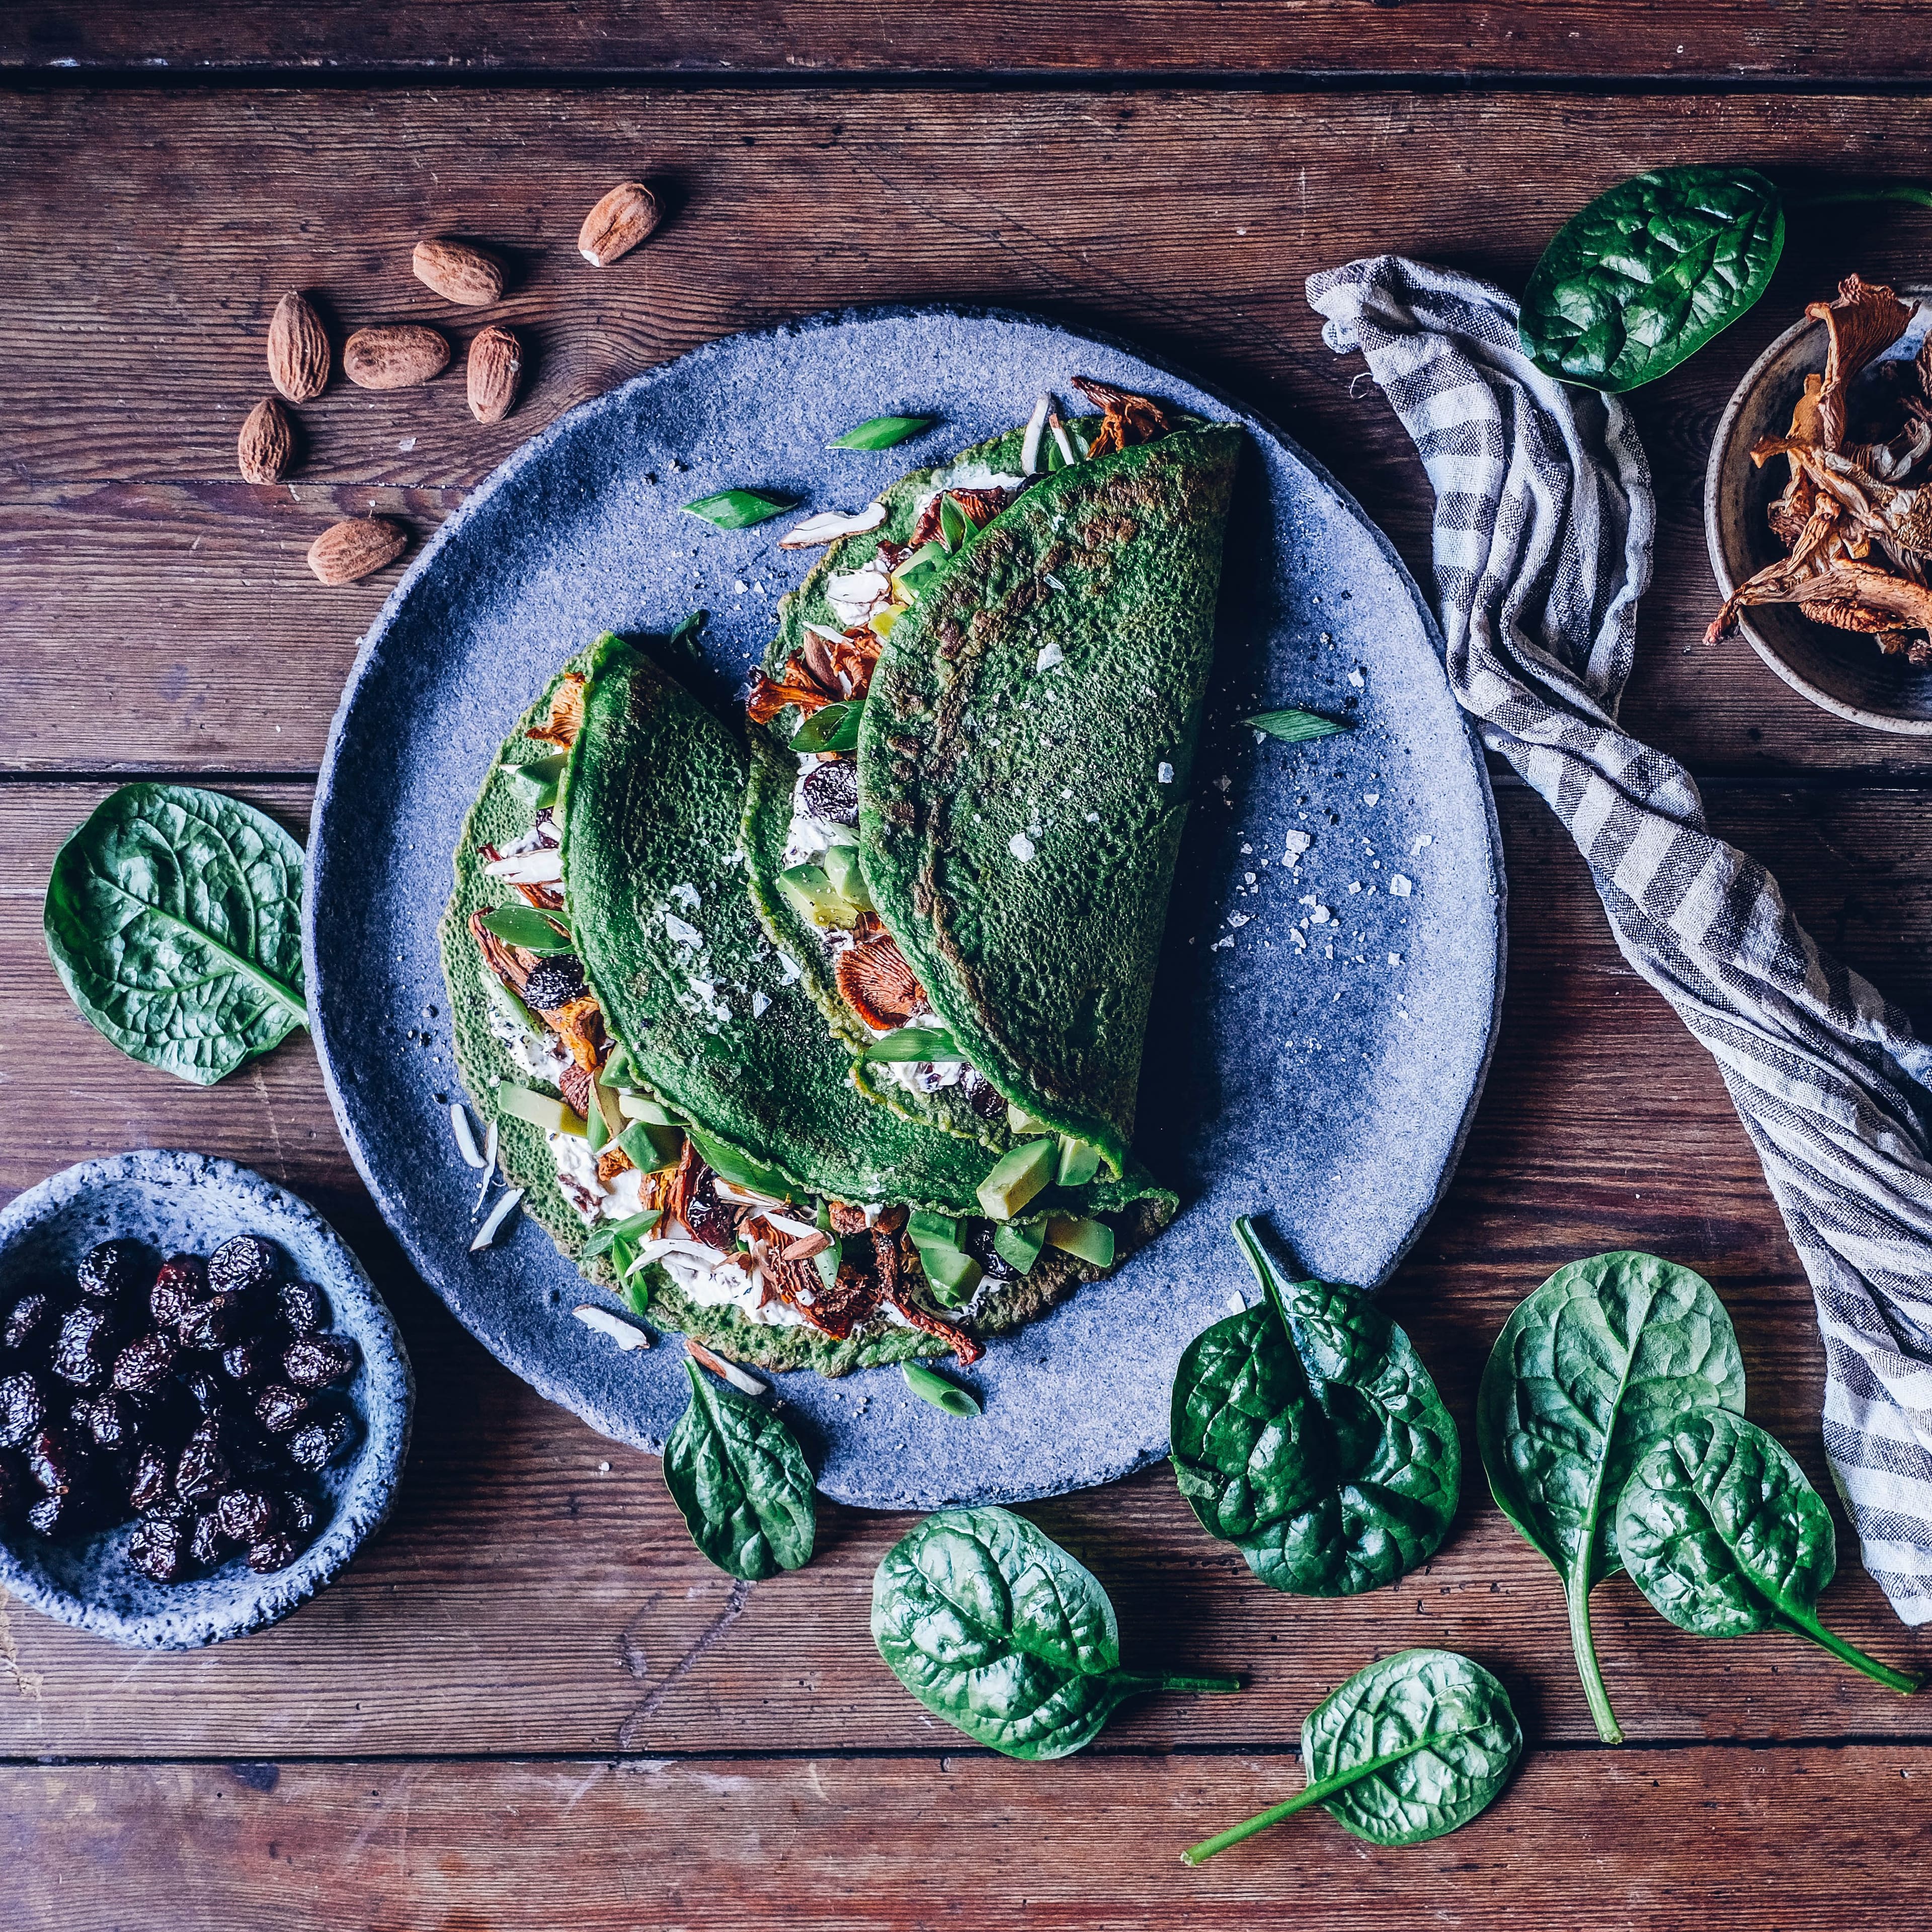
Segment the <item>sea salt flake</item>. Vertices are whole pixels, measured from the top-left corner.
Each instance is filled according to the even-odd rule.
[[[1393,875],[1388,883],[1389,893],[1394,896],[1406,897],[1411,896],[1413,890],[1412,882],[1405,875],[1397,874]]]
[[[761,1016],[770,1004],[768,998],[762,991],[754,990],[751,997],[751,1011],[754,1018]]]
[[[1388,963],[1392,965],[1400,965],[1402,962],[1402,955],[1391,951],[1387,956]]]
[[[1311,915],[1312,922],[1318,926],[1330,922],[1333,917],[1331,911],[1325,907],[1317,905]]]
[[[667,932],[674,943],[680,946],[699,946],[703,944],[702,935],[697,929],[667,910],[662,915]]]
[[[1312,835],[1298,830],[1290,830],[1285,835],[1284,862],[1292,868],[1298,865],[1299,859],[1309,850],[1312,843]]]
[[[1226,922],[1231,928],[1238,929],[1250,922],[1250,916],[1244,914],[1237,913],[1228,916]]]
[[[1023,863],[1030,862],[1036,855],[1036,847],[1024,832],[1015,833],[1009,841],[1009,848],[1016,860]]]
[[[1372,807],[1378,804],[1380,795],[1379,792],[1366,792],[1362,794],[1363,801],[1366,806]]]
[[[1042,673],[1064,663],[1064,652],[1058,641],[1052,641],[1040,648],[1036,658],[1036,673]]]
[[[1174,775],[1172,764],[1162,760],[1158,766],[1156,774],[1157,782],[1163,784],[1170,784],[1172,781]]]
[[[1360,668],[1350,671],[1348,681],[1352,686],[1358,690],[1364,688],[1366,680]]]
[[[681,883],[670,888],[670,896],[674,901],[683,905],[689,910],[695,912],[700,906],[700,894],[695,886],[689,883]]]
[[[1432,835],[1424,834],[1418,836],[1412,846],[1412,855],[1419,854],[1423,850],[1432,844]]]
[[[1359,894],[1362,890],[1361,881],[1358,880],[1350,881],[1347,888],[1348,892],[1351,895]]]
[[[1216,940],[1210,945],[1210,951],[1224,949],[1232,950],[1234,942],[1232,934],[1227,934]]]

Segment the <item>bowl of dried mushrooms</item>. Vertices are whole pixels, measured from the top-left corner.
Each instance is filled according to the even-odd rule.
[[[1705,502],[1707,544],[1721,601],[1706,636],[1709,642],[1738,629],[1778,675],[1825,710],[1871,728],[1906,734],[1932,733],[1932,291],[1895,291],[1852,275],[1772,344],[1744,378],[1720,421],[1707,468]]]

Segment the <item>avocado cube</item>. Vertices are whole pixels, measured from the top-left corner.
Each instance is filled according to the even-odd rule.
[[[1046,1241],[1059,1249],[1102,1268],[1112,1266],[1115,1244],[1113,1231],[1104,1223],[1089,1217],[1055,1216],[1048,1221],[1046,1231]]]
[[[1044,1123],[1036,1119],[1010,1101],[1006,1109],[1009,1130],[1016,1134],[1032,1136],[1050,1132],[1052,1130]]]
[[[860,910],[873,910],[873,903],[860,871],[856,846],[838,844],[830,847],[822,856],[822,868],[832,891],[850,905]]]
[[[587,1135],[587,1123],[562,1100],[513,1083],[504,1082],[496,1089],[498,1114],[521,1120],[547,1131],[565,1133],[582,1138]]]
[[[909,1216],[907,1232],[915,1245],[922,1246],[929,1244],[956,1248],[963,1247],[960,1218],[926,1210],[913,1210]]]
[[[1069,1138],[1061,1142],[1057,1178],[1059,1185],[1070,1188],[1083,1186],[1094,1178],[1099,1169],[1100,1158],[1100,1150],[1088,1142]]]
[[[860,908],[855,907],[834,888],[824,868],[808,862],[784,869],[778,875],[778,888],[802,916],[818,926],[848,928],[856,922]]]
[[[1036,1260],[1046,1240],[1045,1225],[1038,1222],[1023,1227],[1009,1222],[996,1228],[993,1242],[996,1254],[1023,1276],[1028,1274]]]
[[[919,1251],[922,1266],[937,1298],[946,1306],[956,1306],[969,1298],[982,1280],[982,1270],[976,1259],[958,1249],[935,1246],[922,1246]]]
[[[682,1154],[683,1136],[677,1129],[664,1124],[635,1120],[619,1138],[618,1144],[637,1168],[645,1172],[658,1172],[676,1165]]]
[[[981,1210],[994,1220],[1006,1221],[1018,1213],[1048,1184],[1056,1171],[1058,1148],[1054,1139],[1043,1138],[1025,1142],[1010,1150],[994,1166],[976,1190]]]

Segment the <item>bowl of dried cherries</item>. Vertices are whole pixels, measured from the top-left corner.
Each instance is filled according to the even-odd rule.
[[[172,1150],[146,1150],[78,1165],[50,1178],[0,1210],[0,1586],[34,1609],[127,1645],[181,1649],[243,1634],[283,1617],[326,1584],[388,1513],[406,1454],[413,1378],[394,1319],[352,1251],[312,1208],[258,1174],[226,1161]]]

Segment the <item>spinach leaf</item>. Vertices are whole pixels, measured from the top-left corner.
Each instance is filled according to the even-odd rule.
[[[684,505],[684,510],[722,529],[735,530],[754,526],[793,507],[796,500],[757,489],[734,488]],[[683,641],[675,633],[674,641]]]
[[[1522,301],[1519,330],[1522,350],[1546,374],[1616,394],[1663,376],[1752,307],[1767,289],[1785,243],[1784,200],[1774,183],[1750,167],[1694,165],[1650,171],[1619,184],[1576,214],[1551,242],[1532,273]]]
[[[1478,1444],[1497,1504],[1563,1580],[1577,1666],[1600,1736],[1609,1744],[1622,1742],[1592,1643],[1588,1599],[1594,1585],[1620,1566],[1612,1524],[1617,1498],[1648,1440],[1691,1411],[1719,1408],[1742,1413],[1745,1377],[1730,1318],[1708,1284],[1692,1271],[1648,1254],[1619,1250],[1572,1263],[1559,1270],[1514,1311],[1496,1343],[1478,1389]]]
[[[1262,1302],[1208,1328],[1183,1353],[1171,1397],[1172,1456],[1179,1486],[1204,1528],[1239,1548],[1255,1574],[1276,1588],[1322,1597],[1354,1594],[1390,1583],[1432,1554],[1446,1535],[1459,1496],[1461,1454],[1454,1425],[1406,1334],[1354,1288],[1285,1278],[1261,1246],[1251,1220],[1236,1220],[1234,1234],[1264,1291]]]
[[[874,451],[890,448],[923,432],[939,420],[933,416],[888,416],[870,418],[836,438],[826,446],[827,448]]]
[[[1417,1648],[1382,1660],[1348,1680],[1309,1714],[1303,1728],[1301,1750],[1306,1786],[1297,1796],[1198,1844],[1182,1856],[1192,1866],[1312,1804],[1320,1803],[1350,1832],[1378,1846],[1404,1846],[1439,1837],[1469,1822],[1495,1801],[1522,1752],[1522,1736],[1504,1687],[1484,1668],[1456,1652]]]
[[[1643,1452],[1621,1492],[1615,1520],[1616,1547],[1631,1577],[1654,1607],[1674,1624],[1699,1634],[1724,1638],[1780,1628],[1808,1638],[1879,1682],[1908,1695],[1921,1682],[1876,1662],[1825,1628],[1816,1616],[1816,1600],[1835,1574],[1835,1533],[1828,1510],[1796,1461],[1774,1438],[1755,1425],[1724,1410],[1702,1409],[1679,1418]]]
[[[1235,1691],[1238,1679],[1122,1670],[1115,1614],[1106,1593],[1093,1575],[1029,1522],[1001,1508],[947,1510],[924,1520],[889,1551],[875,1575],[871,1628],[881,1655],[901,1682],[926,1707],[976,1742],[1016,1759],[1047,1760],[1067,1755],[1090,1742],[1121,1701],[1141,1692],[1161,1690]]]
[[[1304,742],[1342,733],[1348,728],[1343,724],[1306,711],[1286,708],[1262,712],[1242,719],[1241,723],[1288,742]]]
[[[718,1568],[734,1576],[756,1581],[804,1564],[812,1556],[815,1534],[815,1501],[812,1476],[796,1442],[773,1408],[703,1374],[694,1362],[686,1360],[694,1399],[668,1440],[663,1460],[664,1479],[698,1548]]]
[[[304,856],[300,845],[274,821],[237,800],[187,786],[146,782],[128,784],[110,796],[68,839],[53,862],[43,916],[46,946],[62,983],[84,1018],[125,1053],[197,1084],[209,1085],[306,1023],[299,930]]]

